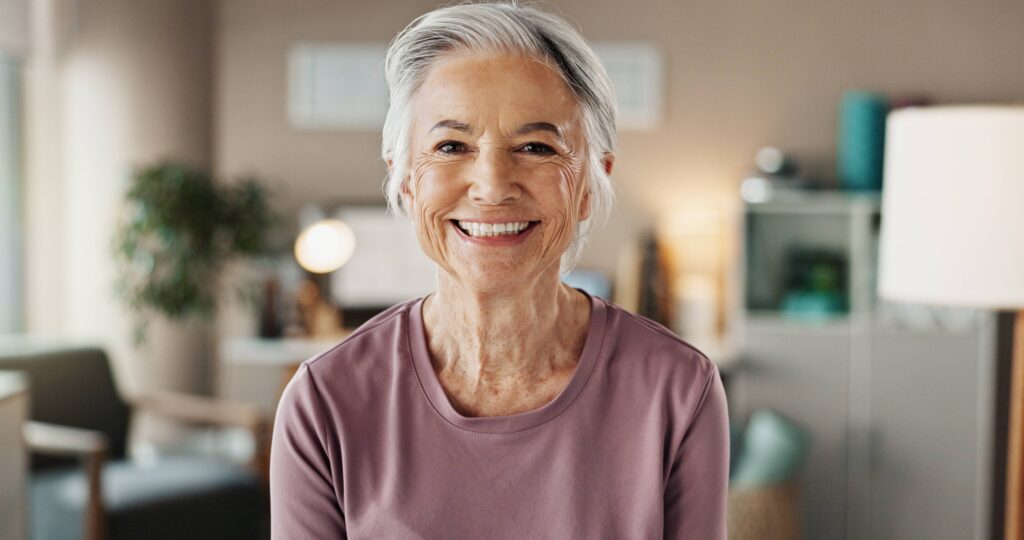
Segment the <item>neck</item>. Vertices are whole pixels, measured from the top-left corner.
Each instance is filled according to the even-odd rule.
[[[574,368],[579,358],[588,328],[591,308],[587,296],[561,282],[556,271],[551,275],[540,276],[532,283],[521,284],[509,290],[479,291],[467,287],[444,272],[439,272],[437,292],[426,298],[423,308],[425,332],[435,369],[441,378],[455,379],[472,389],[498,388],[545,379],[553,374]]]

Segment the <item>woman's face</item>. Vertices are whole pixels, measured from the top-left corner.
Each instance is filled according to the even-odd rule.
[[[404,203],[416,223],[416,232],[423,250],[448,273],[474,290],[500,290],[527,284],[548,271],[557,274],[560,257],[571,242],[577,222],[587,218],[589,209],[585,178],[586,152],[579,107],[564,81],[552,69],[538,61],[516,55],[490,55],[452,53],[436,62],[412,100],[409,176],[403,190]]]

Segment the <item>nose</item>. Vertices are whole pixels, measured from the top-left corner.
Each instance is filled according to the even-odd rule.
[[[469,196],[474,203],[485,205],[501,205],[517,199],[521,194],[521,187],[515,178],[514,165],[504,151],[500,149],[487,149],[480,152],[470,173],[470,181]]]

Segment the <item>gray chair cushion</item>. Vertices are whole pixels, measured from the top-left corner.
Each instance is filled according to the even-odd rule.
[[[146,466],[124,461],[110,462],[103,471],[103,495],[108,517],[108,529],[111,539],[251,539],[265,537],[266,496],[256,476],[241,467],[221,461],[202,458],[168,457]],[[81,539],[84,525],[83,515],[87,486],[80,467],[44,471],[33,475],[31,482],[31,526],[33,540]]]

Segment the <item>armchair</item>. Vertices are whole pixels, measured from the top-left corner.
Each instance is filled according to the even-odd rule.
[[[266,536],[267,510],[266,486],[268,421],[256,407],[212,398],[161,392],[122,398],[117,391],[108,358],[102,350],[94,348],[0,350],[0,369],[24,371],[29,379],[31,395],[31,420],[22,432],[32,455],[32,474],[30,482],[30,531],[36,540],[79,538],[90,540],[129,538],[252,539]],[[127,459],[128,424],[131,413],[145,411],[189,424],[240,427],[250,432],[257,447],[247,467],[203,456],[176,456],[145,465]]]

